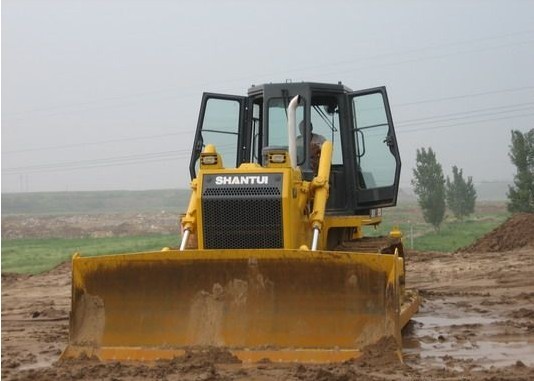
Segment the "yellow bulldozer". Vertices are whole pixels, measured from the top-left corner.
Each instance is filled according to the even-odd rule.
[[[394,229],[385,237],[366,236],[366,232],[381,223],[381,209],[396,206],[401,164],[386,89],[381,87],[354,92],[344,85],[305,82],[268,84],[250,87],[247,97],[208,93],[203,95],[190,163],[191,193],[188,209],[181,220],[182,238],[180,248],[150,252],[88,257],[75,254],[72,261],[72,302],[69,343],[62,357],[95,356],[103,360],[126,360],[147,361],[172,358],[191,350],[215,346],[227,349],[245,362],[266,359],[273,361],[329,362],[357,357],[363,347],[387,336],[401,344],[401,330],[418,309],[419,299],[415,293],[405,290],[405,263],[400,231]]]

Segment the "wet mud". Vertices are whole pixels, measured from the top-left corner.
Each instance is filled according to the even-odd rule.
[[[534,380],[534,265],[534,247],[528,243],[521,247],[502,251],[486,251],[474,248],[455,253],[407,252],[407,287],[418,289],[423,298],[422,308],[403,331],[403,362],[399,361],[398,351],[395,340],[386,338],[371,346],[365,348],[360,358],[341,363],[312,365],[295,363],[279,364],[265,360],[252,364],[244,364],[224,348],[210,348],[200,351],[189,352],[172,360],[146,364],[122,362],[101,362],[91,357],[59,362],[59,356],[68,343],[68,319],[70,308],[70,264],[66,263],[44,274],[33,276],[2,274],[2,380],[253,380],[520,380]]]

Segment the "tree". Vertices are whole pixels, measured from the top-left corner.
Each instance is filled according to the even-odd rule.
[[[448,207],[453,213],[456,218],[461,220],[465,217],[474,212],[476,197],[476,192],[472,181],[472,177],[468,177],[467,183],[463,177],[463,171],[455,166],[452,167],[453,175],[452,182],[447,176],[446,185],[446,199]]]
[[[508,208],[509,212],[534,212],[534,128],[528,132],[522,133],[516,130],[512,130],[512,136],[509,156],[512,162],[517,168],[517,172],[514,178],[514,186],[509,186],[508,199],[509,199]]]
[[[415,192],[418,198],[418,202],[422,210],[424,219],[428,223],[432,224],[436,230],[438,230],[444,218],[445,212],[445,181],[441,165],[437,162],[435,154],[431,148],[426,149],[422,148],[417,150],[416,161],[416,168],[413,169],[413,176],[412,183]]]

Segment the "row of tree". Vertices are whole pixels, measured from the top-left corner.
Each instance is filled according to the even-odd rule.
[[[476,193],[471,176],[466,181],[463,176],[463,170],[455,166],[452,167],[453,174],[452,179],[444,177],[442,166],[438,162],[434,151],[430,148],[422,148],[417,150],[416,159],[416,167],[413,171],[414,176],[412,183],[426,222],[432,224],[437,231],[444,219],[447,205],[456,218],[461,220],[474,212],[476,197]]]
[[[477,196],[471,176],[464,180],[462,169],[452,166],[452,179],[444,177],[442,167],[438,162],[434,150],[422,148],[417,150],[416,159],[416,166],[413,171],[412,183],[426,222],[432,224],[437,231],[444,219],[447,205],[456,218],[461,220],[473,213]],[[528,132],[522,133],[513,129],[509,155],[517,170],[514,179],[514,184],[509,187],[507,208],[511,212],[527,212],[534,213],[534,128]]]

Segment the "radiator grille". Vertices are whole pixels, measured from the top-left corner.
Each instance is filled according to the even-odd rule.
[[[260,196],[280,196],[280,192],[278,188],[274,187],[242,187],[238,188],[234,187],[232,188],[209,188],[205,190],[203,195],[209,197],[220,197],[235,196],[239,197]]]
[[[271,187],[267,186],[257,187],[231,187],[206,188],[203,192],[202,202],[204,247],[208,249],[218,249],[283,248],[282,212],[282,203],[280,187]]]

